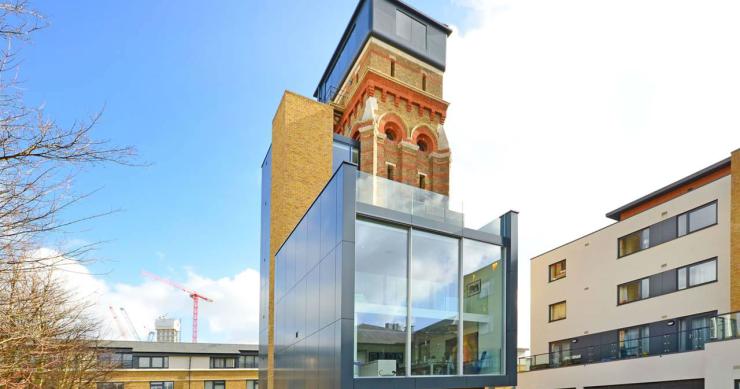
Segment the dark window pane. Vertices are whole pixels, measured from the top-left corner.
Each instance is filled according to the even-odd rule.
[[[561,303],[556,303],[549,306],[549,320],[552,321],[561,320],[566,318],[566,314],[567,308],[566,302],[559,302]]]

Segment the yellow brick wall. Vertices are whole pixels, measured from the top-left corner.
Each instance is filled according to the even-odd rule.
[[[740,148],[732,153],[731,164],[731,236],[731,275],[730,279],[731,285],[731,311],[740,311]]]
[[[205,381],[225,381],[226,389],[245,389],[247,380],[257,380],[258,374],[256,369],[217,369],[186,371],[184,370],[144,370],[133,369],[129,370],[121,370],[115,371],[107,381],[110,382],[120,382],[124,383],[124,389],[150,389],[150,382],[161,381],[169,381],[174,383],[174,389],[204,389],[205,385]]]
[[[274,275],[275,269],[274,256],[280,247],[331,177],[333,133],[333,107],[305,97],[286,91],[273,120],[272,137],[272,154],[270,248],[270,286],[274,285]],[[274,287],[269,292],[268,368],[268,387],[273,388],[274,370]]]

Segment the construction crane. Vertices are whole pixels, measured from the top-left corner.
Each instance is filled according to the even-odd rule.
[[[141,338],[138,333],[130,317],[124,307],[119,308],[122,314],[128,325],[129,329],[134,335],[137,341],[141,341]]]
[[[126,330],[122,324],[119,318],[116,314],[114,309],[112,306],[108,306],[111,313],[115,323],[118,328],[119,332],[124,338],[128,338],[129,336]]]
[[[152,279],[169,285],[186,292],[193,301],[192,333],[192,343],[197,343],[198,325],[198,310],[199,300],[203,300],[207,302],[213,302],[213,300],[197,292],[190,290],[183,286],[173,281],[161,277],[143,270],[141,274]]]

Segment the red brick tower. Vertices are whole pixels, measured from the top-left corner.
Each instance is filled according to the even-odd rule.
[[[360,141],[360,170],[365,172],[446,195],[449,191],[450,150],[443,126],[448,103],[442,99],[443,72],[436,67],[378,39],[371,37],[367,42],[341,88],[332,102],[335,110],[334,132]]]

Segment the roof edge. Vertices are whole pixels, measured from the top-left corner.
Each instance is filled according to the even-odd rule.
[[[696,180],[702,177],[715,172],[729,165],[731,161],[730,157],[725,159],[668,185],[649,194],[607,213],[606,217],[616,221],[621,221],[621,214],[630,209],[634,208],[655,198],[672,191],[680,187]]]

